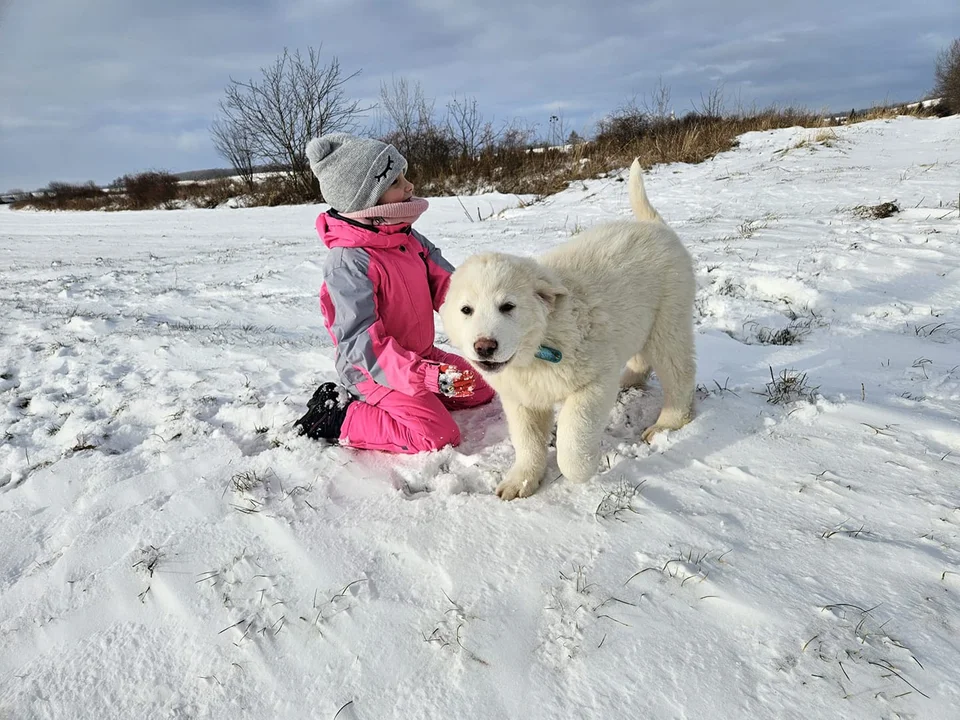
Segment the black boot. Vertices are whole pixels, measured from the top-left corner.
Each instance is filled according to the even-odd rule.
[[[294,423],[300,435],[306,435],[312,439],[317,440],[323,439],[335,443],[339,440],[342,426],[346,416],[347,409],[354,398],[345,390],[332,382],[326,382],[319,387],[308,402],[308,411]]]

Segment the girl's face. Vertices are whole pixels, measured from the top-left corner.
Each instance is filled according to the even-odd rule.
[[[382,196],[377,204],[381,205],[404,202],[409,200],[413,195],[414,189],[414,185],[406,179],[404,173],[400,173],[394,182]]]

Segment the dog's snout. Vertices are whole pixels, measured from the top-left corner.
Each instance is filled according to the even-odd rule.
[[[482,359],[488,359],[492,357],[498,348],[498,343],[495,339],[487,338],[481,338],[474,342],[474,349],[478,357]]]

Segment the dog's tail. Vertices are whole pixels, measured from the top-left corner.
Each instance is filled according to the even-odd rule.
[[[631,207],[638,220],[664,223],[663,219],[650,203],[646,193],[642,176],[642,170],[639,159],[635,159],[630,169],[629,182],[629,194]]]

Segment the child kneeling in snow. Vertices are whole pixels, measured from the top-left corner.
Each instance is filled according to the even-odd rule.
[[[325,324],[336,346],[336,366],[343,385],[323,383],[308,403],[308,412],[296,422],[301,434],[357,448],[413,454],[460,443],[460,431],[449,410],[479,406],[492,400],[493,390],[470,370],[466,360],[434,347],[434,312],[442,305],[453,269],[433,244],[411,227],[428,206],[427,200],[413,196],[414,187],[404,176],[408,163],[395,147],[382,142],[338,133],[312,139],[305,150],[330,211],[319,215],[315,227],[328,249],[320,301]]]

